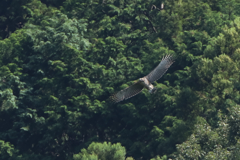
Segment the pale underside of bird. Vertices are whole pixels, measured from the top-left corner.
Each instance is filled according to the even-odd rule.
[[[113,103],[117,103],[124,100],[128,99],[136,95],[141,92],[144,88],[148,89],[150,93],[154,93],[156,92],[156,88],[152,85],[153,82],[161,78],[172,64],[173,64],[174,61],[172,56],[170,55],[168,55],[164,57],[163,56],[162,60],[157,67],[146,76],[139,79],[137,82],[130,86],[118,92],[110,97],[110,98]]]

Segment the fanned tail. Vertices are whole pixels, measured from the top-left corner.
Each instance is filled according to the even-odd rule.
[[[155,87],[151,90],[148,91],[152,94],[154,94],[157,90],[157,88]]]

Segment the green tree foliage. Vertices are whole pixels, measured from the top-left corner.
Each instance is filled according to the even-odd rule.
[[[26,0],[22,1],[14,0],[3,0],[1,1],[0,10],[0,39],[3,39],[10,36],[10,34],[14,32],[15,30],[23,27],[27,20],[27,18],[31,16],[31,15],[26,8],[26,5],[33,0]]]
[[[236,105],[229,110],[229,116],[223,116],[222,112],[219,109],[218,114],[219,121],[216,127],[212,127],[207,123],[205,119],[199,118],[197,123],[195,126],[195,130],[193,134],[188,138],[188,140],[181,144],[177,145],[177,150],[176,154],[172,155],[175,159],[213,159],[239,159],[239,139],[237,134],[232,133],[240,130],[234,127],[238,126],[238,121],[239,115],[235,113],[239,113],[239,106]]]
[[[0,158],[3,159],[8,159],[8,158],[13,156],[14,155],[16,151],[14,149],[13,145],[8,142],[3,142],[5,141],[0,140]]]
[[[95,142],[91,143],[87,149],[82,149],[80,153],[79,154],[75,154],[73,157],[74,160],[99,160],[97,159],[106,160],[110,160],[108,159],[117,160],[125,160],[126,151],[124,147],[122,147],[119,143],[115,144],[107,143],[106,142],[102,143],[93,143]],[[134,160],[130,157],[126,158],[129,160],[131,159]]]
[[[1,6],[0,19],[1,23],[0,60],[0,155],[6,159],[110,159],[150,159],[154,160],[181,159],[239,159],[239,102],[240,36],[239,0],[222,0],[218,1],[200,0],[157,1],[129,0],[112,0],[92,1],[64,0],[60,1],[52,0],[32,0],[27,2],[11,1],[3,1],[6,7]],[[156,94],[151,95],[145,90],[137,96],[121,103],[111,105],[107,103],[108,97],[113,93],[131,85],[134,81],[150,72],[166,54],[173,54],[177,60],[164,76],[154,84],[158,89]],[[25,25],[19,27],[15,26],[20,22]],[[162,3],[164,8],[160,9]]]

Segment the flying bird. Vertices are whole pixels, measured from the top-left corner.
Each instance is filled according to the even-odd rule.
[[[153,82],[161,78],[172,64],[173,64],[174,61],[172,55],[168,55],[164,57],[163,56],[162,60],[157,67],[146,76],[139,79],[137,82],[130,86],[118,92],[110,97],[110,99],[113,103],[117,103],[124,100],[128,99],[136,95],[141,92],[144,88],[148,89],[151,94],[156,92],[157,89],[152,85]]]

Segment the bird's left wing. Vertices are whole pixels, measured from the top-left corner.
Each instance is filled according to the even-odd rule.
[[[125,100],[134,96],[141,92],[144,87],[139,81],[130,86],[118,92],[110,97],[110,98],[113,103],[117,103],[121,101]]]
[[[168,56],[163,57],[162,61],[159,64],[153,71],[149,73],[146,77],[150,83],[152,83],[157,80],[161,78],[172,64],[173,64],[174,61],[172,56],[170,55],[166,55]]]

